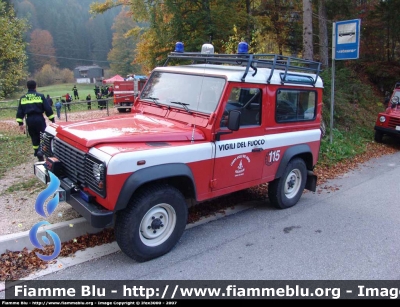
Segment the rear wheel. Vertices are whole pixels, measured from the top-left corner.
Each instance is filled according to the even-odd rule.
[[[141,262],[156,258],[167,253],[174,247],[181,237],[186,226],[188,214],[187,206],[184,198],[180,191],[173,187],[166,185],[155,185],[143,189],[136,194],[126,209],[118,212],[114,228],[117,243],[123,252],[134,260]]]
[[[118,112],[123,113],[127,112],[128,109],[124,108],[118,108]]]
[[[383,141],[383,133],[381,131],[375,130],[375,133],[374,138],[375,142],[380,143],[384,142]]]
[[[268,188],[268,196],[272,204],[279,209],[285,209],[293,206],[297,203],[301,196],[305,187],[307,175],[307,171],[306,166],[303,160],[299,158],[295,158],[289,162],[282,176],[269,183]]]

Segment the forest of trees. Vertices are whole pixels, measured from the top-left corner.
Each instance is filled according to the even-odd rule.
[[[145,71],[150,71],[154,66],[162,64],[168,52],[173,50],[176,41],[184,42],[186,51],[199,51],[203,43],[211,41],[218,53],[235,52],[237,45],[242,39],[250,43],[252,53],[275,53],[296,56],[320,61],[325,68],[330,66],[332,38],[332,22],[339,21],[361,19],[360,60],[338,64],[340,65],[352,65],[354,69],[365,74],[383,90],[393,87],[394,80],[400,71],[398,63],[400,56],[400,35],[398,31],[400,4],[400,0],[197,0],[106,0],[96,2],[91,5],[92,12],[102,13],[123,5],[128,7],[134,20],[140,22],[149,22],[149,28],[141,34],[137,46],[136,62],[141,64]]]
[[[31,28],[26,32],[25,37],[27,44],[28,68],[31,73],[42,68],[44,64],[54,65],[63,68],[73,69],[77,66],[82,65],[92,65],[95,63],[101,66],[109,67],[107,57],[112,45],[112,39],[114,19],[120,10],[118,8],[110,10],[105,14],[94,17],[89,12],[89,5],[94,1],[90,0],[13,0],[14,7],[18,17],[27,19]]]
[[[217,53],[234,53],[239,42],[245,40],[250,44],[250,53],[275,53],[306,58],[320,61],[325,69],[329,67],[331,59],[332,23],[336,21],[361,19],[361,32],[360,59],[355,61],[341,61],[337,65],[350,66],[354,70],[365,75],[383,91],[391,88],[400,72],[399,60],[400,56],[400,34],[397,30],[399,22],[400,0],[128,0],[104,0],[100,1],[86,0],[0,0],[5,5],[3,10],[10,19],[13,9],[18,18],[22,42],[15,47],[24,52],[18,60],[25,64],[25,72],[32,74],[42,69],[46,64],[59,69],[73,69],[79,65],[90,65],[95,64],[119,74],[124,75],[131,73],[147,74],[156,66],[164,62],[169,51],[173,51],[176,41],[184,42],[186,51],[199,51],[203,43],[212,42]],[[5,52],[12,53],[9,46]],[[9,92],[3,91],[3,96]]]

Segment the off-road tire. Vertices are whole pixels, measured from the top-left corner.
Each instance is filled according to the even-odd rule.
[[[120,113],[124,113],[128,112],[128,109],[124,108],[118,108],[118,112]]]
[[[298,158],[294,158],[288,163],[282,176],[269,183],[268,188],[268,196],[270,201],[272,205],[279,209],[284,209],[289,208],[297,204],[304,190],[307,178],[307,171],[305,163],[302,159]]]
[[[139,262],[147,261],[159,257],[169,252],[177,243],[181,237],[187,224],[188,210],[186,202],[179,190],[171,186],[164,184],[147,186],[134,195],[127,208],[117,213],[114,229],[117,243],[122,251],[131,258]]]
[[[383,141],[383,133],[381,131],[375,130],[374,139],[376,143],[382,143]]]

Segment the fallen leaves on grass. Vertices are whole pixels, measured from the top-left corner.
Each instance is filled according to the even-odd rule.
[[[44,250],[36,249],[29,251],[25,248],[24,250],[15,252],[8,251],[0,256],[0,281],[17,280],[25,277],[35,272],[46,268],[49,264],[54,262],[46,262],[37,257],[35,253],[37,252],[42,254],[51,255],[54,248],[50,245],[44,248]],[[325,184],[328,180],[333,179],[359,167],[360,164],[364,163],[373,158],[377,158],[383,155],[395,154],[400,148],[399,144],[386,144],[368,143],[366,152],[351,159],[340,162],[332,166],[317,166],[314,171],[318,177],[318,191],[327,190],[330,192],[339,190],[341,186],[330,186]],[[268,184],[263,184],[256,187],[232,193],[191,207],[189,211],[188,223],[194,223],[202,218],[220,213],[224,213],[227,208],[233,208],[238,204],[251,200],[267,200]],[[87,234],[78,238],[63,243],[59,257],[64,257],[73,256],[77,251],[104,244],[113,242],[115,239],[113,229],[109,228],[102,231],[96,234]]]

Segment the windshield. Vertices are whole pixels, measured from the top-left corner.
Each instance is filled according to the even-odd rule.
[[[400,99],[400,91],[394,91],[394,92],[391,99],[393,101],[397,101],[395,100],[399,101]],[[398,97],[396,98],[393,97]]]
[[[197,111],[205,113],[210,113],[214,112],[221,96],[223,88],[225,84],[225,79],[216,77],[191,75],[166,72],[159,72],[155,71],[151,76],[141,93],[140,98],[158,104],[167,105],[176,108],[181,108],[189,112],[193,111]]]

